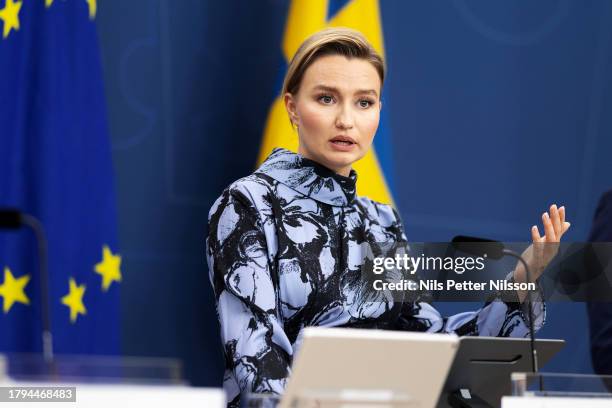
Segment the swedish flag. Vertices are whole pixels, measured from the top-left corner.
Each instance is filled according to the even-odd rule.
[[[97,9],[96,0],[40,1],[0,0],[0,207],[17,208],[41,220],[48,238],[49,300],[56,353],[119,354],[119,290],[121,279],[121,257],[118,252],[116,207],[110,145],[107,128],[105,99],[95,20]],[[41,352],[41,280],[34,234],[26,228],[13,231],[0,231],[0,351]]]
[[[282,86],[282,80],[289,62],[301,43],[310,35],[324,28],[341,26],[356,29],[364,35],[380,55],[384,56],[383,35],[378,0],[293,0],[289,9],[282,46],[283,62],[280,72],[278,84],[279,95],[273,103],[268,116],[258,159],[259,164],[267,157],[274,147],[283,147],[297,152],[298,140],[288,120],[280,90]],[[393,203],[391,191],[392,179],[391,142],[385,119],[385,109],[382,108],[379,128],[375,137],[373,147],[364,158],[355,163],[353,167],[359,175],[357,185],[358,194],[385,203]]]

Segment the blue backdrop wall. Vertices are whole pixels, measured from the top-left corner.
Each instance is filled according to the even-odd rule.
[[[486,236],[509,241],[528,241],[530,227],[551,202],[566,204],[572,228],[567,240],[586,240],[598,195],[612,187],[612,2],[605,0],[476,1],[452,0],[429,2],[384,0],[381,7],[389,72],[384,99],[394,146],[394,195],[411,241],[441,241],[459,233]],[[267,111],[274,96],[280,47],[288,4],[280,0],[251,1],[133,0],[100,3],[97,16],[117,182],[120,240],[124,262],[122,266],[123,352],[132,355],[174,356],[184,360],[187,378],[195,385],[221,385],[221,350],[204,252],[208,208],[226,185],[253,171]],[[568,346],[546,369],[591,372],[584,304],[550,304],[547,323],[539,336],[566,338]],[[438,307],[449,313],[470,305],[444,304]]]

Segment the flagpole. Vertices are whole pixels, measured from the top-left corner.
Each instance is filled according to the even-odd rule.
[[[51,322],[49,302],[49,288],[48,257],[47,242],[44,228],[41,222],[33,216],[14,209],[0,209],[0,228],[18,229],[23,225],[30,227],[34,232],[36,237],[38,252],[40,283],[41,314],[42,320],[42,344],[43,356],[46,363],[51,363],[54,357],[53,348],[53,338],[51,328]]]

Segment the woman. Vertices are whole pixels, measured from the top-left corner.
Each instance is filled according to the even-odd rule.
[[[300,343],[302,329],[307,326],[361,327],[436,332],[453,332],[461,335],[526,336],[527,328],[521,302],[489,302],[479,310],[444,318],[427,302],[363,301],[369,294],[359,278],[363,260],[362,243],[406,241],[401,220],[394,208],[355,194],[356,172],[350,167],[370,149],[378,125],[385,68],[382,59],[360,33],[347,29],[334,28],[316,33],[303,43],[290,63],[283,86],[285,106],[299,139],[298,154],[278,147],[254,173],[231,184],[214,203],[209,214],[209,236],[207,240],[207,258],[216,300],[226,358],[225,386],[231,406],[238,406],[241,392],[281,393],[285,386],[293,357]],[[550,212],[543,215],[545,236],[540,238],[537,226],[532,228],[533,242],[557,242],[570,225],[565,222],[565,209],[552,206]],[[536,265],[535,256],[529,256],[536,279],[554,253],[545,253],[545,262]],[[534,303],[535,327],[540,328],[544,318],[543,302]],[[524,270],[517,266],[511,279],[525,283]]]

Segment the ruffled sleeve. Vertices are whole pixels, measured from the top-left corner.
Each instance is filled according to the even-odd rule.
[[[233,375],[239,393],[251,392],[280,394],[283,390],[290,372],[292,348],[279,317],[276,279],[272,276],[267,251],[266,241],[259,215],[245,188],[230,187],[216,200],[209,213],[209,234],[205,244],[210,278],[214,290],[222,340],[224,348],[227,368]],[[229,396],[230,401],[239,401],[239,396]]]

